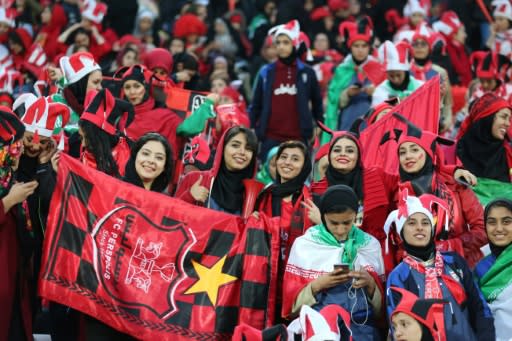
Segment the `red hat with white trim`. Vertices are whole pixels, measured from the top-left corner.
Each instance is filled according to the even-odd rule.
[[[85,0],[81,8],[81,16],[97,24],[101,23],[108,9],[107,5],[103,3],[99,3],[94,0]]]
[[[493,13],[493,17],[503,17],[511,21],[512,21],[512,4],[507,0],[500,0],[498,1],[493,1],[492,3],[495,7]]]
[[[379,48],[378,53],[379,59],[385,66],[387,71],[409,71],[410,67],[408,49],[409,51],[409,45],[404,42],[400,42],[395,45],[390,41],[385,41]]]
[[[9,27],[14,28],[15,26],[15,19],[17,14],[16,10],[12,8],[8,8],[0,7],[0,23],[6,23]]]
[[[46,54],[43,49],[39,44],[33,44],[27,53],[26,57],[23,63],[23,68],[28,71],[33,75],[38,78],[43,71],[44,73],[44,69],[48,61]]]
[[[323,308],[319,312],[304,304],[301,309],[299,318],[295,320],[288,326],[289,338],[292,339],[295,334],[302,334],[302,340],[309,341],[340,340],[343,333],[345,339],[352,340],[350,325],[350,314],[339,305],[329,305]]]
[[[428,17],[431,5],[429,0],[408,0],[405,6],[404,5],[403,13],[404,17],[410,17],[414,14],[418,13],[423,15],[424,17]]]
[[[19,71],[11,69],[4,69],[0,71],[1,76],[0,77],[0,91],[5,91],[11,93],[13,93],[15,86],[19,86],[24,84],[24,77]]]
[[[344,38],[347,45],[350,48],[352,44],[356,41],[361,40],[370,43],[373,35],[373,24],[372,19],[366,16],[356,23],[351,21],[345,21],[340,24],[338,28],[340,35]]]
[[[78,81],[90,73],[97,70],[101,70],[101,68],[94,59],[93,55],[87,52],[77,52],[68,57],[66,56],[61,57],[59,64],[68,84],[72,84]]]
[[[0,148],[5,146],[10,145],[14,142],[19,140],[23,135],[25,128],[23,124],[10,108],[4,106],[0,106]]]
[[[285,35],[291,39],[295,47],[298,47],[300,44],[300,23],[296,20],[292,20],[285,24],[275,26],[268,31],[268,35],[272,37],[274,42],[279,35]]]
[[[456,13],[453,11],[447,11],[442,14],[441,20],[434,22],[432,26],[434,30],[441,33],[446,36],[450,38],[454,36],[463,25]]]

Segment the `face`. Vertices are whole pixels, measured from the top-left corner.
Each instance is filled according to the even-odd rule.
[[[369,54],[370,46],[368,43],[362,40],[358,40],[354,42],[353,42],[350,48],[352,56],[356,61],[365,61]]]
[[[355,142],[348,138],[341,138],[336,141],[329,155],[331,166],[336,170],[342,173],[347,173],[351,171],[356,167],[358,159],[358,148]]]
[[[497,86],[497,82],[496,79],[492,78],[479,78],[480,83],[483,91],[485,92],[489,92],[494,90]]]
[[[136,64],[137,62],[137,54],[133,51],[127,51],[124,55],[122,59],[122,66],[126,67],[130,67]]]
[[[102,83],[101,85],[102,79],[102,72],[99,70],[95,70],[89,74],[89,76],[87,84],[87,91],[94,90],[98,90],[98,91],[102,89]]]
[[[272,179],[276,179],[277,171],[277,155],[275,155],[270,159],[269,164],[269,172]]]
[[[168,78],[168,74],[165,69],[164,69],[160,67],[155,67],[152,71],[156,77],[157,77],[163,80]]]
[[[216,20],[214,24],[214,29],[215,33],[219,34],[223,34],[226,33],[226,27],[221,20]]]
[[[414,27],[421,23],[424,19],[424,18],[423,14],[419,13],[413,13],[410,17],[410,21],[411,23]]]
[[[45,7],[41,13],[41,21],[43,24],[47,24],[50,22],[51,18],[51,8],[49,7]]]
[[[495,28],[496,32],[504,32],[508,30],[510,25],[510,23],[508,19],[504,17],[500,16],[498,16],[494,18],[494,20]]]
[[[211,83],[211,92],[216,94],[220,94],[225,88],[227,86],[226,82],[223,79],[219,78],[215,78],[217,79],[213,79]]]
[[[8,41],[9,49],[11,50],[12,54],[17,55],[21,53],[22,53],[23,49],[22,45],[19,44],[11,40]]]
[[[415,143],[409,142],[405,142],[400,145],[399,150],[399,160],[401,168],[406,172],[411,174],[419,172],[423,168],[425,164],[426,158],[426,154],[425,150]]]
[[[153,23],[152,19],[148,17],[144,17],[139,20],[139,30],[142,32],[146,32],[150,30],[153,24]]]
[[[0,22],[0,34],[4,34],[8,32],[10,28],[8,24],[4,22]]]
[[[467,36],[464,25],[457,31],[457,32],[454,37],[454,39],[462,44],[464,44],[466,40]]]
[[[292,53],[293,49],[293,45],[292,41],[288,36],[281,34],[276,38],[275,43],[277,51],[278,56],[281,58],[287,58]]]
[[[185,48],[185,45],[183,41],[179,39],[173,39],[170,45],[169,50],[171,53],[173,55],[184,52]]]
[[[316,35],[313,45],[313,48],[318,51],[327,51],[329,48],[329,41],[327,35],[324,33],[320,33]]]
[[[152,182],[163,172],[166,160],[166,156],[165,149],[162,143],[158,141],[147,141],[138,152],[136,156],[135,163],[135,168],[137,173],[143,182]]]
[[[490,211],[485,222],[486,229],[489,241],[493,244],[501,247],[508,246],[512,241],[512,212],[505,207],[493,207]]]
[[[135,106],[141,103],[142,103],[145,93],[145,89],[144,85],[137,81],[133,80],[129,80],[123,83],[123,90],[126,98],[131,104]]]
[[[394,337],[396,341],[420,341],[422,338],[422,330],[420,324],[415,319],[408,315],[400,312],[392,316],[392,324],[394,333]]]
[[[414,213],[407,219],[403,227],[403,236],[404,240],[411,245],[420,247],[428,245],[432,235],[432,226],[430,221],[426,215],[422,213]]]
[[[44,150],[48,149],[51,144],[51,138],[42,136],[39,135],[39,143],[34,143],[33,138],[35,133],[25,131],[23,139],[24,150],[24,154],[30,157],[36,157]]]
[[[90,43],[90,40],[88,35],[84,33],[78,33],[75,37],[74,43],[76,44],[74,45],[88,47]]]
[[[300,148],[294,147],[296,148],[285,148],[280,155],[276,162],[278,174],[280,175],[282,184],[293,179],[299,175],[304,165],[305,158],[303,153]]]
[[[406,75],[406,73],[405,71],[397,70],[393,70],[391,71],[387,71],[387,79],[394,85],[399,85],[403,83],[405,79]]]
[[[250,163],[253,157],[254,152],[248,149],[247,139],[244,133],[240,132],[234,136],[229,140],[224,148],[223,155],[224,160],[226,167],[229,171],[239,171],[245,169]]]
[[[420,59],[422,60],[427,58],[429,54],[429,47],[428,42],[422,39],[417,39],[411,44],[413,51],[413,57],[416,59]]]
[[[326,227],[333,235],[338,241],[346,240],[349,233],[355,221],[356,215],[356,211],[348,210],[342,213],[327,213],[324,215]]]
[[[78,131],[81,142],[81,145],[83,148],[87,148],[88,142],[87,144],[87,139],[85,134],[81,127],[79,127]]]
[[[511,116],[511,110],[507,108],[503,108],[496,113],[493,120],[492,129],[492,136],[497,139],[504,140],[510,126]]]

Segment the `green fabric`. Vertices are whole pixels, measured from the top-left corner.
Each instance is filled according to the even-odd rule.
[[[355,226],[352,227],[347,236],[347,240],[343,242],[338,241],[327,229],[323,224],[312,226],[308,231],[308,232],[313,240],[317,243],[337,247],[344,243],[344,251],[342,255],[341,262],[350,265],[350,269],[353,269],[353,263],[357,255],[359,249],[369,244],[371,240],[371,237],[363,231]]]
[[[266,160],[264,164],[262,165],[260,170],[257,174],[256,176],[256,180],[262,183],[266,186],[274,181],[271,176],[270,174],[269,165],[270,161],[275,154],[276,156],[279,146],[274,146],[276,147],[271,148],[267,154]]]
[[[338,127],[339,105],[340,93],[348,87],[356,71],[356,66],[351,58],[336,67],[335,73],[328,86],[327,101],[327,105],[324,117],[324,124],[329,128],[336,131]],[[329,142],[331,138],[330,134],[323,132],[320,141],[322,145]]]
[[[208,119],[216,117],[214,110],[214,102],[210,99],[206,98],[206,99],[200,107],[196,110],[179,125],[176,132],[179,135],[188,137],[197,135],[204,131],[206,123]]]
[[[389,98],[396,97],[397,97],[401,100],[405,98],[411,94],[422,85],[421,81],[418,80],[411,76],[410,75],[410,80],[408,86],[405,90],[397,90],[392,87],[391,86],[388,80],[385,81],[385,86],[388,93]]]
[[[268,21],[267,17],[264,14],[260,13],[255,16],[251,21],[248,27],[248,34],[249,38],[253,38],[257,29],[262,25],[266,24]]]
[[[495,180],[484,178],[478,178],[478,184],[472,188],[475,194],[478,198],[480,202],[483,206],[487,205],[489,202],[497,198],[504,198],[512,200],[512,183],[507,183]]]
[[[506,289],[512,282],[512,245],[509,245],[500,255],[495,262],[483,277],[478,279],[480,288],[485,298],[489,302],[494,301],[504,289]]]
[[[68,106],[71,112],[70,119],[64,130],[69,133],[73,133],[78,131],[78,123],[80,116],[73,110],[69,106],[67,102],[61,93],[56,93],[51,96],[52,101],[64,104]],[[58,135],[62,127],[62,121],[60,115],[56,121],[54,130],[53,134]]]

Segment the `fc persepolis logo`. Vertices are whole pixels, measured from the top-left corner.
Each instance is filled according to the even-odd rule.
[[[124,305],[148,309],[160,318],[165,318],[175,312],[174,292],[179,283],[186,277],[183,268],[184,256],[196,242],[194,234],[181,223],[167,227],[157,225],[136,208],[126,205],[114,209],[98,220],[92,234],[94,242],[94,264],[96,273],[106,292],[114,299]]]

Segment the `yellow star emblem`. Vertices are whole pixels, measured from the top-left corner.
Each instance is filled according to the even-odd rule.
[[[192,264],[199,278],[184,294],[191,294],[203,292],[206,292],[212,304],[215,306],[217,301],[219,288],[224,285],[237,280],[238,278],[221,272],[226,259],[225,255],[210,268],[207,267],[193,260],[192,259]]]

